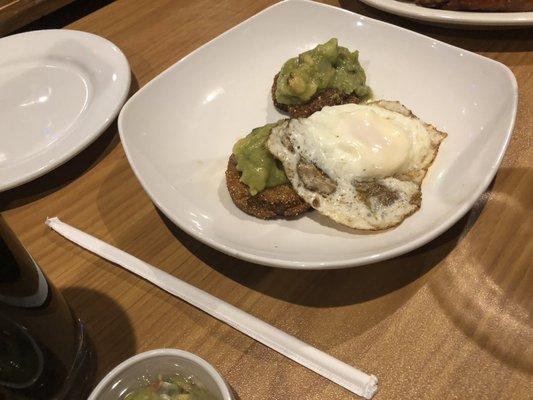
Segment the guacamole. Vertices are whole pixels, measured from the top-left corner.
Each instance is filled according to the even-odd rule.
[[[237,162],[237,170],[242,173],[240,180],[248,186],[251,194],[255,195],[266,188],[277,186],[282,184],[288,182],[287,178],[282,168],[277,163],[266,147],[266,142],[271,130],[278,123],[273,123],[254,129],[244,138],[239,140],[233,147],[233,153]]]
[[[347,95],[354,94],[361,99],[365,100],[371,97],[371,89],[365,84],[366,78],[365,73],[358,61],[358,51],[350,52],[347,48],[338,46],[337,38],[332,38],[327,42],[286,61],[283,66],[277,78],[275,94],[276,101],[281,104],[292,105],[305,104],[317,93],[330,88],[337,89]]]
[[[191,378],[185,378],[179,375],[165,376],[159,375],[156,379],[129,393],[124,398],[124,400],[216,400],[215,396],[210,393],[202,386],[192,381]]]

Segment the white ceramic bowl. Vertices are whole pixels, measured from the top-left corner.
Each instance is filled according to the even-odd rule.
[[[106,375],[89,396],[88,400],[113,400],[122,399],[128,389],[132,388],[142,376],[155,376],[159,374],[165,375],[178,373],[185,376],[194,376],[195,380],[202,383],[205,388],[214,395],[217,400],[233,400],[234,398],[224,380],[211,364],[191,353],[176,349],[157,349],[138,354],[124,361]]]

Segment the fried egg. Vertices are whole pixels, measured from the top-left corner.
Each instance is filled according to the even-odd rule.
[[[324,108],[307,118],[286,120],[273,129],[267,141],[267,148],[282,164],[289,180],[299,196],[314,208],[337,222],[355,229],[368,230],[381,230],[396,226],[421,207],[421,185],[428,169],[436,156],[440,144],[447,135],[433,126],[422,121],[400,103],[391,101],[377,101],[364,104],[348,104]]]

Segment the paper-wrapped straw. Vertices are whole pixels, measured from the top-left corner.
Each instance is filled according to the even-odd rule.
[[[241,332],[324,377],[358,395],[368,399],[372,398],[377,390],[378,380],[374,375],[369,375],[321,351],[245,312],[163,271],[138,259],[131,255],[73,227],[62,222],[57,218],[48,218],[45,223],[51,228],[66,238],[84,248],[124,268],[207,313]]]

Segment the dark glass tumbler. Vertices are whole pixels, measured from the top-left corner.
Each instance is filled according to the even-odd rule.
[[[43,272],[0,216],[0,400],[9,399],[85,399],[91,386],[94,369],[94,357],[84,325],[74,315],[64,299],[54,286],[48,281]]]

